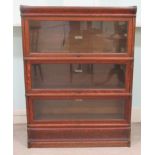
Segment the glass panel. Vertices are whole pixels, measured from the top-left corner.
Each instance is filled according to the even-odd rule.
[[[52,88],[56,89],[63,88],[93,88],[97,89],[98,88],[102,89],[103,88],[107,89],[114,88],[125,88],[125,73],[126,65],[124,64],[32,64],[31,74],[32,78],[32,88],[41,88],[48,89]]]
[[[91,53],[123,53],[127,52],[127,42],[128,26],[128,22],[116,21],[117,22],[105,21],[104,22],[98,21],[64,21],[30,21],[29,23],[30,37],[30,52],[51,53],[49,52],[56,53]]]
[[[99,100],[95,99],[91,100],[84,99],[73,99],[71,100],[34,100],[33,103],[34,119],[37,120],[99,120],[118,119],[124,119],[124,113],[125,99],[105,99]]]

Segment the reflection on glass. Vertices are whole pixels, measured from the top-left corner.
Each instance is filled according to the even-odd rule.
[[[33,64],[32,67],[31,71],[32,81],[32,88],[39,88],[50,89],[55,88],[53,89],[70,88],[90,88],[101,89],[120,88],[124,88],[125,86],[125,73],[126,65],[124,64]]]
[[[37,120],[103,120],[116,119],[114,120],[120,119],[124,119],[124,113],[125,99],[104,99],[96,100],[98,99],[92,100],[84,99],[73,99],[71,100],[34,100],[33,103],[34,119]]]
[[[123,53],[127,52],[127,45],[128,23],[126,22],[121,22],[115,21],[117,22],[106,21],[102,22],[98,21],[67,21],[30,21],[29,25],[30,33],[30,51],[33,52],[50,52],[77,53],[81,52],[86,53]]]

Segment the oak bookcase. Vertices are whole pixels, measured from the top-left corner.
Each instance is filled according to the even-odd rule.
[[[130,146],[131,119],[132,91],[133,66],[134,54],[134,41],[135,29],[136,7],[60,7],[38,6],[21,6],[23,50],[24,61],[27,117],[28,143],[28,147],[78,147],[101,146]]]

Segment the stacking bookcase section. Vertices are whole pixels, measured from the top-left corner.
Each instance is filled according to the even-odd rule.
[[[28,135],[28,147],[63,147],[108,146],[130,146],[131,109],[133,65],[134,47],[135,19],[136,7],[117,8],[109,7],[51,7],[21,6],[22,27],[23,41],[23,51],[24,61],[25,79]]]
[[[94,121],[94,122],[98,121],[102,123],[105,122],[109,123],[112,121],[116,123],[118,123],[117,122],[126,124],[130,121],[128,115],[130,115],[130,111],[126,110],[128,109],[126,108],[130,106],[130,96],[86,96],[84,95],[83,97],[79,95],[79,97],[73,96],[74,95],[66,96],[58,96],[60,97],[52,96],[33,96],[28,98],[28,104],[31,121],[32,122],[36,124],[37,123],[55,122],[57,121],[76,122],[80,121],[81,122],[90,121]]]
[[[117,92],[120,91],[128,92],[130,88],[130,84],[129,82],[132,77],[130,75],[132,63],[130,61],[126,61],[122,62],[112,60],[107,62],[103,60],[100,62],[95,62],[95,64],[92,60],[91,63],[83,62],[74,62],[74,63],[67,61],[62,63],[61,60],[57,62],[53,62],[52,60],[48,61],[42,61],[38,62],[34,61],[27,61],[27,66],[26,75],[28,75],[27,79],[28,79],[29,83],[28,88],[29,86],[29,90],[39,90],[37,89],[44,90],[79,90],[83,91],[85,90],[90,91],[94,90],[98,91],[102,91],[103,90],[108,91],[112,90]]]

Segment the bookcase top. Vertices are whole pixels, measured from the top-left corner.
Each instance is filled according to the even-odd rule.
[[[123,17],[126,16],[135,16],[137,11],[137,7],[136,6],[124,7],[74,7],[66,6],[62,7],[54,6],[28,6],[22,5],[20,6],[21,16],[117,16],[115,15]]]

